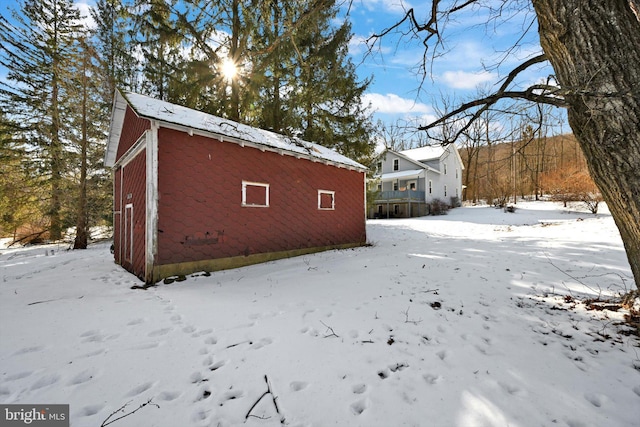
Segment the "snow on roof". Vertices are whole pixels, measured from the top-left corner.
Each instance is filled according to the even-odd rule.
[[[439,159],[447,148],[440,145],[435,146],[427,146],[419,148],[401,151],[399,153],[413,160],[418,161],[425,161],[435,159]]]
[[[326,147],[299,139],[256,128],[196,110],[131,92],[126,92],[122,94],[134,111],[141,117],[157,120],[166,123],[203,131],[245,142],[251,143],[303,157],[329,162],[363,171],[368,169],[359,163]]]
[[[417,176],[426,169],[418,169],[416,170],[408,170],[396,172],[389,173],[385,173],[380,176],[380,179],[383,181],[392,180],[409,177]]]

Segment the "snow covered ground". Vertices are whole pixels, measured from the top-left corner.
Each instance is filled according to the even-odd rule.
[[[441,217],[369,221],[367,228],[370,247],[328,252],[211,274],[189,276],[187,280],[144,290],[130,289],[141,282],[113,263],[107,242],[83,251],[68,251],[59,245],[0,250],[0,403],[70,403],[71,426],[99,426],[151,402],[136,412],[114,422],[114,426],[291,426],[640,426],[640,350],[638,337],[618,333],[626,327],[617,325],[625,312],[586,310],[580,299],[612,296],[634,285],[618,231],[609,215],[573,212],[553,203],[518,203],[515,214],[487,207],[460,207]]]

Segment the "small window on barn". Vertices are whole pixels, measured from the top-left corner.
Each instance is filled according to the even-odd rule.
[[[318,210],[335,210],[335,192],[333,191],[322,190],[318,190]]]
[[[244,181],[242,183],[242,206],[251,207],[269,207],[269,184]]]

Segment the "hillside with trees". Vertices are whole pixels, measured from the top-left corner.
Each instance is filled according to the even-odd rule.
[[[463,176],[463,183],[466,187],[463,194],[464,200],[473,203],[484,201],[497,205],[504,205],[508,203],[515,203],[522,198],[534,198],[538,200],[543,196],[548,196],[555,200],[564,202],[577,201],[587,203],[590,209],[597,210],[597,203],[602,200],[599,191],[589,174],[585,159],[575,138],[572,134],[545,137],[538,137],[494,144],[473,145],[467,142],[460,147],[459,151],[465,165]]]

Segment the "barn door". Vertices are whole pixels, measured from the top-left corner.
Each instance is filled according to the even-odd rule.
[[[124,219],[124,234],[122,239],[124,252],[124,261],[131,263],[132,262],[133,244],[133,204],[125,204]]]

